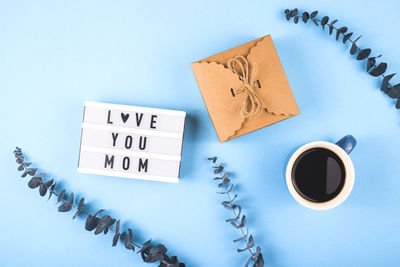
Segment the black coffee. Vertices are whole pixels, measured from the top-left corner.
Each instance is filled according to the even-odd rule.
[[[302,153],[296,160],[293,166],[291,175],[294,186],[297,192],[306,199],[313,202],[326,202],[336,197],[341,191],[344,185],[345,177],[345,169],[342,161],[333,151],[323,148],[313,148]]]

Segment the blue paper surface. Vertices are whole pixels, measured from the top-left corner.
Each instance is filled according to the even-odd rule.
[[[355,36],[363,35],[358,44],[364,48],[368,47],[389,64],[388,73],[400,71],[398,1],[306,1],[203,1],[4,1],[0,2],[0,30],[1,150],[0,231],[0,266],[156,266],[142,263],[141,256],[125,250],[121,244],[113,248],[111,235],[94,236],[92,232],[85,231],[83,218],[72,220],[73,213],[59,214],[54,200],[47,201],[25,185],[28,179],[21,179],[11,153],[16,145],[23,147],[29,161],[59,182],[59,186],[86,198],[91,210],[102,208],[134,230],[134,239],[143,242],[150,238],[167,246],[169,255],[176,255],[189,266],[243,266],[248,254],[234,252],[244,245],[231,242],[240,233],[223,221],[232,214],[218,204],[226,199],[215,193],[217,187],[206,156],[218,155],[232,174],[232,182],[237,184],[238,200],[248,218],[249,231],[253,233],[256,245],[260,246],[267,266],[400,266],[400,181],[399,158],[400,138],[399,111],[394,108],[394,101],[379,91],[379,80],[365,73],[366,63],[357,61],[349,53],[349,45],[345,45],[312,24],[286,22],[282,10],[295,7],[308,11],[319,10],[319,17],[326,15],[339,19],[338,26],[348,26]],[[77,172],[83,105],[86,100],[184,110],[188,113],[184,141],[180,184],[171,184],[83,174]],[[271,34],[301,113],[295,117],[224,143],[219,143],[190,67],[190,63],[266,35]],[[305,142],[320,140],[335,142],[346,134],[353,134],[359,143],[351,154],[356,172],[356,182],[352,193],[345,203],[333,210],[322,212],[309,210],[301,206],[290,196],[284,181],[285,166],[291,153]]]

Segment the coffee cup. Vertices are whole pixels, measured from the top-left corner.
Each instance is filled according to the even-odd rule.
[[[307,143],[296,150],[291,157],[287,165],[286,172],[286,183],[289,191],[295,200],[305,207],[316,210],[327,210],[336,207],[345,201],[350,194],[354,185],[355,177],[354,167],[349,155],[357,143],[355,137],[348,135],[338,141],[336,144],[324,141],[319,141]]]

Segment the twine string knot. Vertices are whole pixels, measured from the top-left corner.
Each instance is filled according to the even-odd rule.
[[[232,70],[232,72],[238,75],[240,80],[243,82],[242,86],[233,90],[235,95],[238,94],[243,93],[247,94],[242,104],[240,113],[242,117],[247,118],[251,118],[258,117],[262,112],[262,101],[255,91],[255,87],[256,83],[255,78],[257,70],[254,65],[251,75],[249,72],[249,63],[244,56],[237,56],[227,61],[228,68]]]

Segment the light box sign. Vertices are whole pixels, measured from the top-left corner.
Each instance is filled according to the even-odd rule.
[[[186,113],[181,111],[112,104],[95,102],[86,102],[84,110],[78,171],[85,173],[170,182],[178,182],[181,158],[183,136]]]

